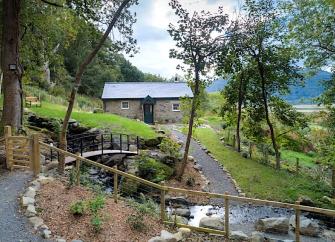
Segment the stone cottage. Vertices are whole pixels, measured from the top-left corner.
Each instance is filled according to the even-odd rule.
[[[191,88],[184,82],[111,82],[109,83],[105,83],[102,98],[104,106],[104,111],[108,112],[129,118],[135,119],[139,119],[149,124],[152,124],[156,122],[161,123],[180,122],[182,118],[182,114],[180,110],[180,97],[188,97],[192,98],[193,94]]]

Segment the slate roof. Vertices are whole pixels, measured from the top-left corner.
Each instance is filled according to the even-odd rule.
[[[190,87],[188,87],[187,83],[183,82],[109,82],[105,83],[102,96],[102,99],[142,99],[149,95],[153,98],[177,98],[186,96],[193,97],[193,94]]]

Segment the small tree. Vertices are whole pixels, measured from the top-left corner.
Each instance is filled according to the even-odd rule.
[[[96,46],[84,59],[79,66],[75,76],[73,87],[70,95],[68,107],[66,112],[61,131],[60,136],[60,148],[66,150],[67,146],[66,139],[67,130],[69,121],[71,116],[75,101],[76,94],[81,83],[81,79],[87,67],[92,61],[107,39],[113,28],[116,27],[120,33],[124,35],[126,39],[126,42],[122,42],[116,43],[121,48],[133,47],[136,42],[131,38],[132,32],[131,26],[134,22],[133,16],[128,9],[132,4],[138,2],[135,0],[125,0],[121,1],[115,1],[112,3],[110,3],[112,13],[110,17],[109,24],[106,30]],[[62,173],[64,172],[65,161],[65,157],[61,155],[59,163],[59,172]]]
[[[250,61],[251,65],[254,66],[255,70],[253,81],[250,86],[249,91],[253,96],[249,98],[253,101],[254,108],[262,112],[262,114],[257,114],[258,117],[263,116],[268,126],[272,144],[275,153],[276,161],[276,169],[280,169],[280,156],[279,147],[276,140],[276,136],[273,121],[270,116],[270,110],[272,97],[280,94],[284,95],[288,93],[290,85],[297,85],[302,77],[299,73],[299,69],[296,64],[295,53],[293,49],[284,45],[283,42],[285,36],[281,35],[282,30],[281,19],[278,12],[276,4],[273,0],[246,0],[244,8],[246,15],[243,19],[243,23],[237,33],[240,44]],[[257,106],[262,108],[255,108]]]
[[[236,119],[236,148],[239,153],[241,150],[241,141],[240,134],[242,114],[242,108],[243,104],[247,101],[246,97],[247,93],[247,87],[250,79],[253,77],[252,72],[252,68],[250,68],[250,64],[246,58],[247,54],[242,51],[245,51],[240,44],[239,35],[234,33],[239,30],[239,22],[235,21],[232,25],[232,27],[229,31],[230,35],[230,40],[226,48],[222,49],[218,59],[218,63],[216,71],[218,75],[224,76],[228,77],[228,82],[221,94],[225,97],[226,102],[222,106],[221,114],[226,117],[227,113],[237,112]]]
[[[186,142],[182,166],[177,175],[178,180],[182,178],[187,162],[189,149],[196,112],[199,105],[199,95],[201,86],[205,84],[207,79],[205,77],[209,69],[214,63],[215,57],[221,47],[225,42],[225,37],[221,35],[214,37],[215,34],[224,32],[228,19],[227,15],[223,13],[223,9],[219,7],[219,11],[216,15],[209,12],[201,11],[200,13],[196,12],[192,14],[182,7],[178,0],[171,0],[170,5],[179,19],[177,26],[170,24],[168,32],[176,43],[177,49],[170,50],[170,57],[182,60],[184,65],[187,66],[185,70],[190,78],[189,79],[189,84],[193,92],[192,104],[189,116],[188,132]]]

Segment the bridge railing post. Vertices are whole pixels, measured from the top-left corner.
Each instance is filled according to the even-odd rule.
[[[101,155],[103,155],[104,151],[104,138],[102,133],[101,135],[101,153],[102,151]]]
[[[110,142],[111,148],[113,151],[113,135],[111,132],[110,137]]]
[[[114,173],[114,187],[113,192],[114,202],[117,203],[118,199],[118,174],[116,173]]]
[[[82,157],[83,154],[83,138],[80,138],[80,153]]]
[[[80,159],[76,159],[76,185],[79,186],[80,186],[80,169],[81,161]]]
[[[129,141],[129,135],[127,135],[127,151],[129,151],[130,144]]]
[[[139,152],[139,138],[140,137],[136,136],[136,143],[137,151],[137,155]]]
[[[120,134],[120,153],[122,153],[122,134]]]

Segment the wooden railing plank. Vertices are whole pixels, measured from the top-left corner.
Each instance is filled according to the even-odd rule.
[[[314,207],[304,206],[296,204],[285,203],[260,199],[242,197],[231,195],[198,191],[164,186],[154,183],[138,177],[107,166],[90,160],[60,149],[56,147],[40,142],[41,145],[47,148],[49,148],[64,154],[80,160],[87,163],[98,167],[108,171],[125,177],[136,181],[149,186],[156,188],[162,191],[173,192],[195,195],[204,196],[212,198],[227,198],[232,201],[237,201],[247,203],[277,207],[292,209],[298,209],[302,211],[314,212],[331,216],[335,217],[335,210],[326,209]]]

